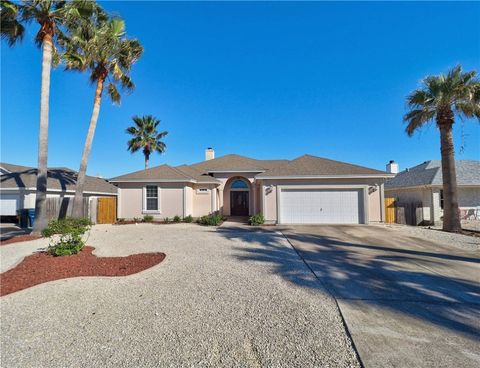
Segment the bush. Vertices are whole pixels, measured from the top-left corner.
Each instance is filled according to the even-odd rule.
[[[190,215],[189,215],[184,218],[184,222],[189,223],[193,222],[193,217]]]
[[[141,222],[143,220],[140,218],[135,217],[134,216],[133,221],[137,223],[137,222]]]
[[[154,218],[152,215],[144,215],[143,220],[145,222],[152,222]]]
[[[173,223],[174,222],[176,223],[181,222],[181,217],[179,215],[175,215],[173,219]]]
[[[220,225],[223,221],[224,220],[223,216],[217,213],[213,214],[211,214],[204,216],[201,217],[198,221],[200,224],[210,226],[216,226]]]
[[[125,219],[123,218],[118,218],[117,222],[120,223],[124,223],[125,221]]]
[[[50,245],[47,249],[48,253],[54,256],[67,256],[77,254],[82,249],[85,244],[82,239],[81,235],[75,234],[76,235],[71,234],[67,234],[61,236],[59,240],[55,243]]]
[[[169,223],[171,220],[167,217],[166,217],[163,219],[164,223]]]
[[[259,213],[258,214],[251,216],[248,221],[249,225],[256,226],[264,224],[265,220],[263,214]]]
[[[77,235],[81,236],[89,229],[92,223],[88,218],[76,218],[66,217],[68,218],[57,220],[51,220],[48,225],[42,232],[43,237],[49,237],[55,234],[66,235],[68,234],[73,235]]]

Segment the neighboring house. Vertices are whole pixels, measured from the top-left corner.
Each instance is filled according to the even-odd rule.
[[[422,203],[423,218],[424,222],[433,224],[442,220],[443,212],[443,183],[442,176],[441,161],[437,160],[431,160],[409,169],[407,169],[399,173],[393,178],[387,181],[385,185],[385,196],[395,198],[398,202],[411,203]],[[469,214],[473,215],[480,206],[480,161],[468,160],[458,160],[455,164],[456,168],[458,191],[458,203],[464,217]],[[386,168],[392,167],[390,163]],[[394,163],[394,172],[396,167]]]
[[[15,216],[18,209],[35,209],[37,169],[35,168],[16,165],[5,163],[0,163],[0,216]],[[57,197],[58,198],[74,197],[77,174],[76,172],[67,168],[48,168],[47,190],[47,198]],[[84,196],[91,199],[99,197],[115,197],[117,194],[117,188],[103,179],[98,177],[86,176]]]
[[[118,217],[129,219],[150,214],[159,219],[190,215],[197,217],[218,211],[226,216],[246,216],[262,212],[268,223],[295,224],[315,224],[319,223],[348,224],[379,222],[384,220],[383,192],[385,179],[394,176],[385,172],[350,164],[313,156],[305,155],[293,160],[258,160],[233,154],[215,158],[213,149],[206,149],[205,161],[191,165],[185,165],[174,167],[164,165],[116,177],[109,181],[118,186]]]

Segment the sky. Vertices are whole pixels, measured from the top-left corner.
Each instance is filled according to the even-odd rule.
[[[125,18],[128,35],[138,39],[146,49],[142,57],[132,68],[132,77],[137,87],[131,95],[123,94],[121,106],[115,106],[104,96],[88,168],[89,175],[100,175],[107,178],[143,169],[144,160],[142,152],[128,153],[126,128],[132,124],[131,116],[152,114],[161,120],[160,129],[170,132],[165,139],[167,152],[151,155],[151,166],[163,164],[176,165],[203,161],[205,148],[214,147],[217,156],[233,153],[259,159],[293,159],[306,153],[383,170],[389,160],[396,160],[402,169],[433,159],[440,159],[439,135],[434,123],[409,138],[404,131],[405,97],[418,86],[424,76],[442,73],[459,63],[467,70],[480,70],[480,3],[383,2],[186,2],[102,1],[105,9]],[[29,166],[37,165],[41,56],[33,41],[38,26],[32,23],[22,44],[10,49],[2,40],[1,52],[1,161]],[[63,166],[78,169],[93,103],[94,86],[90,85],[87,73],[66,72],[60,66],[52,72],[50,100],[49,167]],[[480,159],[480,123],[476,120],[456,121],[454,132],[457,159]]]

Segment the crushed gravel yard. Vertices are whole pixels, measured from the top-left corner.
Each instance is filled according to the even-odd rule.
[[[470,236],[461,234],[445,232],[438,228],[433,228],[417,226],[419,227],[405,225],[393,224],[380,224],[375,226],[385,227],[390,229],[393,231],[402,233],[406,236],[412,236],[422,238],[445,245],[454,247],[458,249],[470,251],[480,251],[480,237]]]
[[[87,244],[95,247],[94,254],[100,257],[126,256],[137,253],[162,252],[168,256],[159,265],[130,276],[113,278],[88,277],[59,280],[35,286],[0,298],[1,308],[1,341],[2,367],[195,367],[356,367],[360,366],[335,302],[301,260],[282,235],[274,231],[255,231],[223,226],[217,229],[185,224],[166,226],[140,224],[123,226],[97,225],[92,230]],[[35,251],[45,240],[8,245],[0,248],[4,271],[20,261],[28,251]],[[22,252],[23,256],[15,255],[15,251]]]

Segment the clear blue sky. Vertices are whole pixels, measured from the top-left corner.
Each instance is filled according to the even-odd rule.
[[[316,2],[294,3],[216,3],[102,2],[106,9],[125,17],[128,33],[141,41],[145,48],[144,57],[134,66],[132,75],[137,87],[133,94],[124,96],[120,108],[104,98],[88,170],[89,174],[109,177],[144,168],[142,152],[132,155],[127,152],[125,128],[130,125],[132,115],[153,114],[162,120],[161,128],[169,131],[166,154],[152,156],[152,165],[192,163],[203,160],[205,147],[212,146],[218,155],[235,153],[261,159],[278,158],[292,159],[306,153],[382,169],[388,160],[395,159],[403,169],[427,160],[440,158],[438,133],[433,125],[411,138],[406,137],[402,120],[405,109],[405,96],[417,86],[423,76],[442,72],[460,62],[466,70],[480,69],[480,3],[330,3]],[[36,166],[37,158],[41,54],[32,41],[37,25],[31,25],[23,44],[11,50],[2,42],[1,58],[1,161]],[[66,166],[77,170],[91,111],[94,91],[86,75],[65,72],[59,67],[52,74],[49,155],[49,166]],[[480,159],[480,124],[472,119],[464,124],[465,150],[460,154],[461,136],[460,121],[455,128],[457,159]]]

